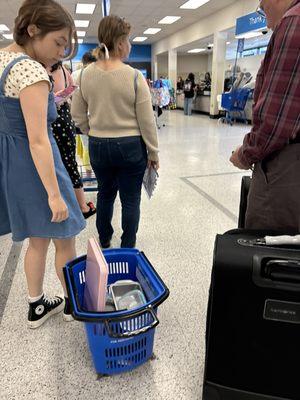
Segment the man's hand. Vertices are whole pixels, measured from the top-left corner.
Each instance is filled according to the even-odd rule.
[[[232,152],[232,154],[230,158],[230,162],[236,167],[242,170],[247,170],[251,167],[243,165],[239,158],[238,153],[241,146],[238,146],[235,151]]]

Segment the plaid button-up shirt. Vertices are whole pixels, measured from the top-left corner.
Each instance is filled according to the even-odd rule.
[[[253,126],[252,131],[245,136],[243,144],[239,151],[238,155],[241,162],[245,167],[249,167],[253,164],[264,159],[272,153],[281,149],[288,144],[291,139],[300,138],[300,0],[292,2],[292,6],[275,29],[270,41],[266,55],[258,74],[254,96],[253,117]]]

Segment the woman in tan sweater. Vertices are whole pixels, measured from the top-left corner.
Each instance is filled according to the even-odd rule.
[[[141,189],[143,177],[147,164],[159,169],[158,150],[158,141],[150,94],[147,84],[142,74],[122,62],[128,58],[131,48],[129,37],[131,26],[125,20],[115,16],[108,16],[101,20],[98,30],[98,37],[100,46],[97,50],[98,61],[92,64],[85,69],[79,78],[80,89],[74,95],[72,105],[72,115],[76,124],[82,132],[89,135],[89,148],[91,163],[97,178],[99,187],[97,206],[97,226],[100,243],[103,248],[109,247],[113,233],[111,222],[113,214],[114,203],[118,190],[122,206],[122,225],[123,233],[121,239],[121,247],[135,247],[140,214]]]

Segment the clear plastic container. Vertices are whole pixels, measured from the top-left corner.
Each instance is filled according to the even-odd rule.
[[[146,304],[146,299],[142,291],[137,289],[135,289],[125,294],[117,300],[116,307],[119,310],[127,310],[136,308]]]

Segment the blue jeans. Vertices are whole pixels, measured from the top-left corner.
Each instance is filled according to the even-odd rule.
[[[121,247],[126,247],[130,248],[135,247],[136,239],[140,216],[140,212],[141,190],[143,178],[147,164],[147,153],[145,144],[142,138],[138,136],[115,138],[98,138],[89,136],[89,149],[91,165],[97,178],[98,184],[97,209],[97,217],[96,222],[100,243],[104,245],[110,242],[114,231],[111,223],[113,215],[114,201],[119,190],[119,192],[122,208],[122,227],[123,233],[121,239]]]
[[[192,115],[193,99],[194,98],[186,98],[185,96],[184,101],[184,115]]]

